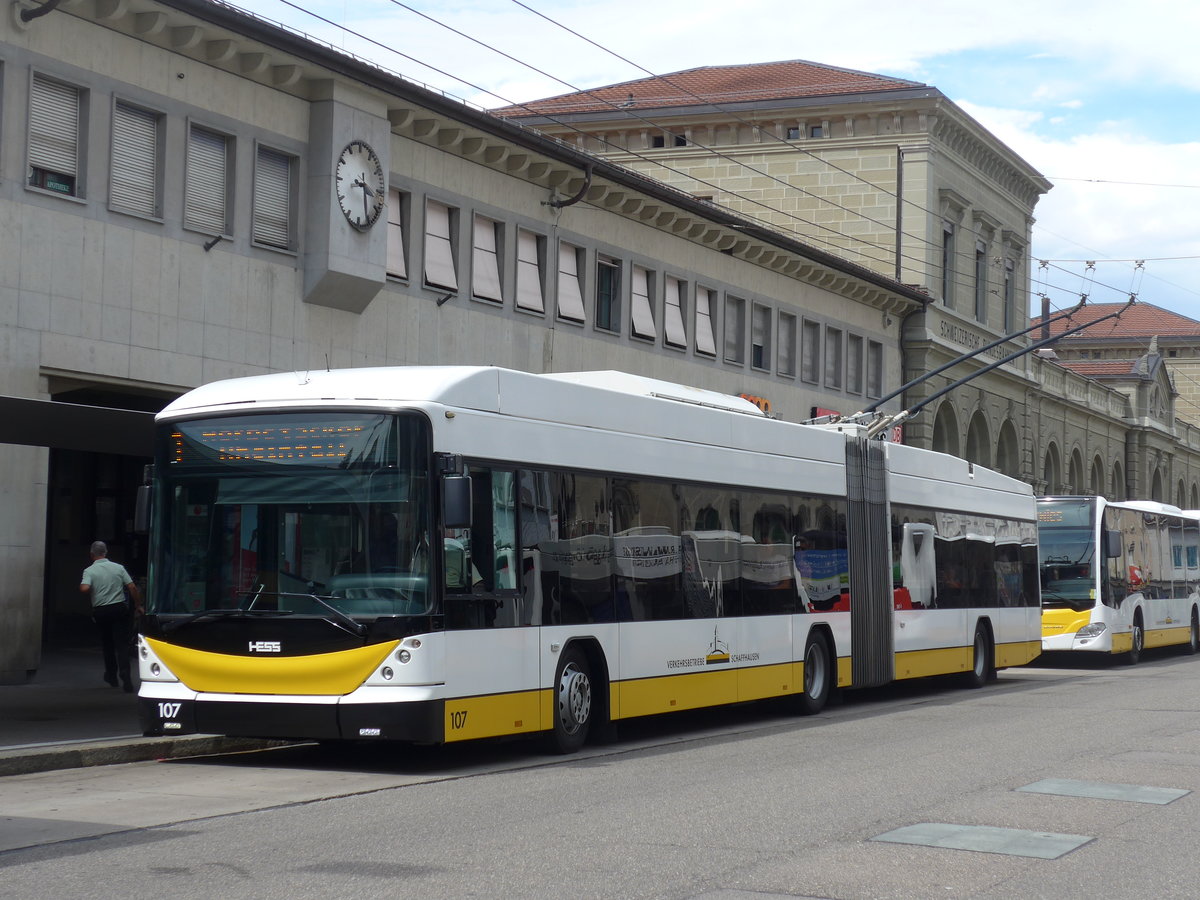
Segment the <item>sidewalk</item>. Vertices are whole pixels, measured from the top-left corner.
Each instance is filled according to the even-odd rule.
[[[141,736],[137,713],[136,695],[109,686],[102,680],[103,664],[98,647],[45,647],[37,674],[23,685],[0,685],[0,776],[69,768],[233,751],[265,746],[268,742],[203,735],[149,738]]]

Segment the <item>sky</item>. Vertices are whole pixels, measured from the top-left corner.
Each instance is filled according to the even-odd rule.
[[[937,88],[1055,185],[1036,205],[1030,266],[1032,293],[1047,293],[1054,308],[1070,307],[1085,293],[1091,302],[1123,302],[1131,296],[1200,320],[1200,48],[1200,5],[1178,0],[1144,0],[1136,4],[1106,0],[1017,0],[972,6],[937,0],[915,5],[876,0],[811,3],[793,0],[611,0],[602,4],[564,0],[231,0],[237,6],[477,106],[488,108],[695,67],[800,59],[922,82]]]

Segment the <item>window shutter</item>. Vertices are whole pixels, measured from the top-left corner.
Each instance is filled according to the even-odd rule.
[[[632,273],[632,301],[633,333],[637,336],[651,338],[656,338],[656,331],[649,293],[649,271],[642,266],[633,266]]]
[[[518,230],[517,296],[516,305],[520,308],[544,313],[544,296],[538,249],[538,234],[523,230]]]
[[[582,322],[585,318],[583,301],[578,272],[578,252],[575,246],[561,242],[559,253],[558,302],[558,312],[560,317]]]
[[[474,216],[474,228],[472,274],[472,295],[481,298],[502,301],[502,296],[497,253],[496,222],[481,216]]]
[[[76,178],[78,174],[78,161],[80,122],[80,94],[78,89],[34,75],[31,92],[29,151],[29,166]]]
[[[697,294],[696,315],[696,351],[702,353],[715,356],[715,340],[711,316],[712,308],[716,299],[716,292],[710,289],[700,289]]]
[[[436,201],[426,200],[426,231],[425,280],[427,284],[457,291],[458,285],[451,242],[450,207]]]
[[[188,148],[185,207],[185,226],[211,234],[225,235],[230,232],[227,216],[227,160],[228,138],[193,125],[190,131]]]
[[[664,322],[666,334],[666,343],[671,346],[686,347],[686,336],[682,308],[681,283],[679,279],[668,276],[665,279],[665,293]]]
[[[113,130],[113,149],[110,194],[110,202],[113,207],[150,216],[159,216],[158,171],[158,116],[150,112],[119,102],[114,107]]]
[[[258,243],[283,249],[291,248],[291,174],[292,162],[290,157],[265,147],[258,147],[254,191],[253,240]]]
[[[399,278],[407,278],[407,274],[404,243],[403,220],[403,204],[401,191],[392,188],[389,193],[387,226],[388,230],[387,267],[387,274]]]

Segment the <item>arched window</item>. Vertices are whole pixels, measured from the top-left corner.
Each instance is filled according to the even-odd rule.
[[[1100,495],[1104,493],[1105,469],[1101,457],[1097,455],[1094,459],[1092,464],[1089,488],[1090,493]]]
[[[1045,492],[1051,495],[1059,493],[1063,490],[1061,460],[1057,446],[1052,442],[1047,449],[1044,460],[1043,469],[1043,479],[1045,483]]]
[[[1083,464],[1081,454],[1077,448],[1071,455],[1068,480],[1071,493],[1077,495],[1081,495],[1085,493]]]
[[[982,411],[977,411],[972,417],[967,433],[966,450],[965,458],[972,462],[989,468],[993,466],[991,441],[985,416]]]
[[[1015,425],[1010,421],[1006,421],[1001,427],[997,447],[995,465],[998,470],[1004,474],[1013,477],[1020,477],[1020,448]]]
[[[933,450],[956,456],[960,456],[959,432],[957,418],[954,413],[953,409],[949,403],[943,403],[939,408],[934,422],[933,441]]]

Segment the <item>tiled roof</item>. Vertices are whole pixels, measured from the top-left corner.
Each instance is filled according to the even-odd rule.
[[[1058,364],[1067,369],[1081,375],[1092,378],[1098,378],[1106,376],[1129,376],[1135,374],[1136,360],[1063,360],[1059,359]]]
[[[1200,338],[1200,322],[1145,302],[1137,302],[1118,318],[1106,320],[1064,340],[1124,339],[1134,341],[1154,337],[1183,336]],[[1100,303],[1087,305],[1070,319],[1062,319],[1049,325],[1051,334],[1059,334],[1119,310],[1126,303]],[[1039,317],[1031,320],[1031,325],[1041,321]],[[1041,331],[1034,331],[1033,336],[1039,336]]]
[[[625,104],[635,109],[738,103],[782,99],[818,97],[928,87],[922,83],[799,60],[725,66],[707,66],[570,93],[493,110],[499,116],[547,115],[612,110],[614,105]]]

